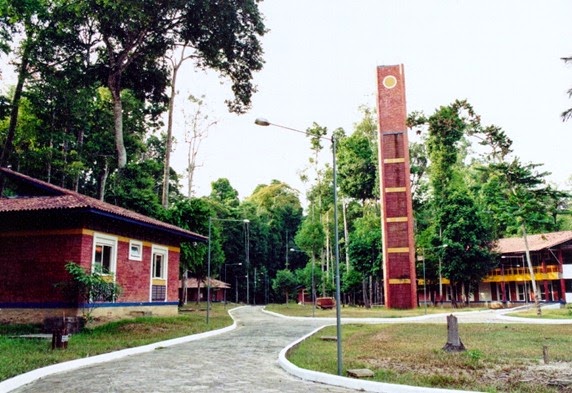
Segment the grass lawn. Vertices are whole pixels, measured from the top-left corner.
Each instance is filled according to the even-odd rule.
[[[341,316],[349,318],[399,318],[425,315],[425,308],[421,307],[414,309],[405,310],[387,309],[384,307],[374,307],[370,308],[346,306],[341,308]],[[270,304],[265,307],[266,310],[290,316],[305,317],[312,317],[314,312],[314,317],[326,317],[335,318],[336,314],[336,309],[324,310],[316,307],[314,311],[311,305],[303,305],[295,303],[289,303],[288,305],[284,304]],[[436,314],[466,311],[476,311],[483,308],[472,307],[470,308],[459,308],[453,309],[447,306],[441,307],[428,306],[426,310],[428,314]]]
[[[459,332],[467,351],[460,353],[447,353],[441,349],[447,342],[446,324],[397,323],[380,325],[356,324],[342,326],[343,370],[366,367],[376,373],[372,380],[399,384],[491,392],[525,392],[534,393],[557,392],[572,392],[572,385],[565,387],[550,386],[557,381],[565,380],[572,381],[572,325],[483,324],[459,324]],[[301,343],[289,353],[289,360],[300,367],[333,374],[337,373],[336,342],[320,340],[321,336],[336,336],[335,325],[324,329]],[[566,310],[543,310],[543,318],[571,318]],[[549,363],[543,363],[543,347],[547,348]],[[402,316],[401,311],[388,311]],[[529,312],[512,314],[527,316]]]
[[[368,368],[375,372],[374,380],[412,385],[478,390],[490,392],[572,392],[572,387],[558,389],[547,385],[550,381],[558,379],[572,380],[572,325],[543,326],[512,324],[488,324],[460,325],[460,336],[468,350],[463,353],[452,354],[443,352],[440,348],[446,343],[447,335],[445,324],[398,323],[381,325],[344,325],[342,329],[344,369]],[[225,327],[233,323],[228,313],[232,305],[213,304],[210,315],[210,325],[206,325],[205,303],[198,306],[191,302],[187,310],[176,317],[144,317],[92,326],[70,338],[68,349],[51,351],[51,340],[32,340],[12,337],[21,334],[38,332],[39,326],[19,326],[0,325],[0,381],[37,368],[65,361],[137,346]],[[335,326],[321,331],[298,346],[288,355],[291,361],[301,367],[335,374],[337,370],[336,359],[336,343],[321,340],[320,336],[335,336]],[[382,307],[369,310],[353,307],[343,307],[342,317],[370,317],[393,318],[424,315],[424,307],[413,310],[387,310]],[[268,310],[292,316],[312,316],[312,306],[288,305],[267,305]],[[543,318],[572,318],[567,309],[543,310]],[[335,310],[315,309],[315,316],[335,318]],[[428,307],[427,313],[451,313],[451,308]],[[550,364],[544,365],[542,361],[544,345],[548,350]],[[534,310],[513,315],[537,318]]]
[[[532,308],[525,310],[517,312],[511,313],[506,314],[506,315],[519,317],[539,319],[572,319],[572,308],[567,307],[565,308],[552,308],[550,309],[542,308],[542,313],[540,317],[536,313],[536,308],[532,307]]]
[[[103,324],[87,328],[80,333],[71,336],[67,349],[51,350],[51,340],[15,338],[14,336],[39,332],[40,327],[32,325],[0,325],[0,381],[42,367],[61,362],[143,345],[170,339],[217,329],[232,325],[232,320],[228,314],[228,310],[233,307],[229,305],[225,308],[220,304],[212,304],[209,320],[209,325],[206,324],[206,304],[202,304],[197,308],[195,303],[189,303],[188,310],[175,317],[142,317]],[[198,311],[191,311],[196,307]]]

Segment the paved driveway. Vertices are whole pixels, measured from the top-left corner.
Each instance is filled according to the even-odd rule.
[[[194,341],[167,347],[160,347],[150,352],[142,353],[70,371],[49,375],[12,391],[20,393],[72,392],[76,393],[87,392],[130,392],[288,392],[297,393],[320,392],[356,392],[353,390],[301,380],[284,371],[277,362],[280,351],[288,345],[321,326],[335,323],[335,319],[285,318],[263,312],[261,307],[247,307],[231,310],[238,327],[230,332]],[[487,310],[483,311],[455,313],[460,323],[528,323],[571,324],[572,320],[540,320],[508,317],[503,315],[509,310]],[[437,392],[454,392],[453,390],[412,387],[344,379],[339,385],[357,387],[360,382],[367,384],[367,391],[400,393]],[[446,315],[430,315],[416,317],[383,319],[379,318],[348,319],[341,321],[347,323],[446,323]],[[325,379],[331,383],[333,378],[338,376],[329,376]]]
[[[242,307],[232,311],[239,327],[228,333],[166,348],[158,349],[151,352],[127,357],[117,360],[48,376],[13,391],[18,393],[75,392],[261,392],[352,392],[350,390],[304,381],[290,375],[277,365],[278,353],[290,343],[328,322],[308,319],[302,320],[281,318],[263,313],[260,307]]]

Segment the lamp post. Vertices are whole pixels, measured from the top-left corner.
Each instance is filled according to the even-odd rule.
[[[212,222],[213,220],[218,221],[238,222],[242,222],[246,224],[247,232],[248,230],[248,226],[249,220],[247,219],[240,220],[236,219],[220,219],[222,218],[209,217],[208,240],[208,251],[207,274],[207,303],[206,324],[209,325],[210,309],[210,305],[211,301],[210,297],[211,277],[210,279],[211,271],[211,234]],[[246,250],[247,256],[247,269],[248,267],[248,249]]]
[[[250,267],[249,254],[249,223],[250,221],[245,219],[244,222],[246,227],[245,240],[246,273],[247,295],[247,304],[249,305],[250,303],[249,280],[249,271]]]
[[[240,266],[243,264],[241,263],[233,263],[231,264],[224,264],[224,277],[225,283],[227,280],[227,275],[226,270],[227,266]],[[225,289],[224,297],[224,301],[225,307],[227,302],[226,299],[226,291]]]
[[[338,219],[337,192],[337,173],[336,152],[337,148],[335,135],[332,134],[331,138],[324,137],[320,137],[320,139],[330,140],[332,147],[332,159],[333,181],[333,190],[335,241],[334,239],[335,253],[335,275],[336,297],[336,327],[337,349],[337,367],[338,375],[342,375],[342,370],[343,366],[342,359],[341,326],[340,283],[339,260],[339,248]],[[281,128],[306,135],[310,135],[308,132],[272,123],[263,118],[258,118],[254,121],[256,125],[264,126],[268,126],[272,125]]]

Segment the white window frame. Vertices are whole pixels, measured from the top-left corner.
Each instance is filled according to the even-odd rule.
[[[160,246],[153,245],[151,255],[151,279],[160,279],[167,280],[168,268],[168,248]],[[155,256],[159,254],[163,256],[163,265],[161,269],[161,276],[155,276]]]
[[[96,264],[95,260],[97,247],[100,246],[106,247],[111,247],[109,272],[104,272],[101,274],[108,275],[115,275],[117,266],[118,238],[113,236],[103,234],[95,233],[93,239],[93,243],[92,264],[91,266],[92,272],[96,272]]]
[[[143,242],[136,240],[131,239],[129,242],[129,258],[130,260],[141,261],[143,260]],[[134,248],[138,249],[138,253],[133,252]]]

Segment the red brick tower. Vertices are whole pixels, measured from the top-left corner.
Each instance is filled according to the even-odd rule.
[[[417,287],[416,283],[412,204],[410,181],[410,168],[406,119],[405,83],[403,65],[377,67],[378,87],[379,146],[380,179],[383,244],[384,278],[385,304],[387,308],[411,309],[417,307]]]

